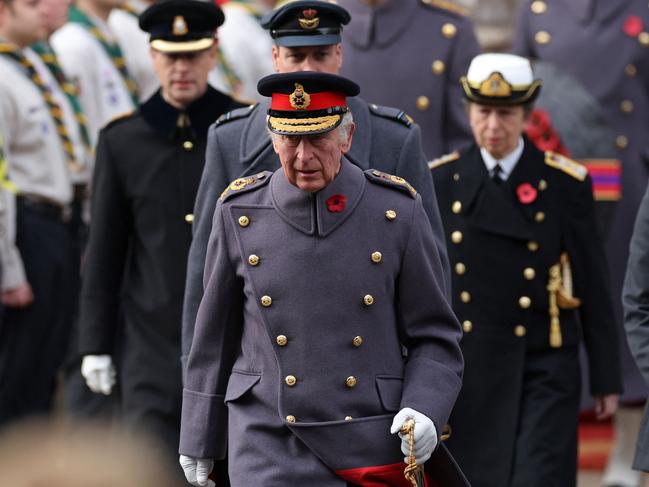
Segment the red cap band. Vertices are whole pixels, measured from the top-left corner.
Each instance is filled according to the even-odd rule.
[[[325,110],[337,106],[346,107],[346,97],[344,94],[337,92],[320,92],[309,94],[310,102],[305,108],[298,108],[291,103],[290,99],[290,95],[275,93],[272,95],[271,110],[296,111]]]

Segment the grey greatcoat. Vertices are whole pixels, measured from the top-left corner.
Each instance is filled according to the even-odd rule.
[[[192,339],[198,306],[203,294],[203,272],[208,239],[212,228],[212,218],[218,195],[236,178],[255,174],[265,170],[275,171],[280,165],[279,160],[273,149],[266,125],[268,101],[258,105],[234,111],[222,117],[209,131],[205,166],[197,196],[194,213],[193,240],[190,248],[183,315],[183,358],[188,354]],[[444,235],[432,181],[421,145],[421,132],[418,126],[410,123],[400,110],[370,105],[356,97],[347,100],[354,117],[356,130],[349,158],[362,169],[373,168],[403,177],[418,191],[432,227],[434,240],[439,252],[445,281],[440,283],[448,294],[450,287],[450,275]]]
[[[352,469],[381,466],[397,469],[402,479],[403,461],[399,439],[388,432],[394,415],[400,408],[410,407],[429,416],[441,433],[460,388],[463,362],[459,347],[461,330],[441,287],[442,266],[421,200],[407,185],[373,169],[364,172],[343,158],[341,170],[333,182],[318,193],[305,193],[289,183],[282,170],[261,173],[230,185],[217,204],[205,267],[205,293],[198,312],[195,337],[189,356],[183,400],[180,453],[197,458],[223,458],[227,446],[232,487],[301,485],[346,486],[340,478]],[[463,485],[461,474],[444,476],[456,469],[443,446],[433,456],[432,478],[445,486]],[[347,198],[341,212],[333,212],[326,201],[336,194]]]

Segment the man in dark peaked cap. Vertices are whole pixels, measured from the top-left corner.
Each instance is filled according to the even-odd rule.
[[[449,423],[453,431],[448,445],[474,487],[576,486],[577,428],[580,398],[579,343],[582,335],[588,354],[591,381],[590,386],[599,419],[606,419],[615,412],[621,381],[617,340],[602,243],[597,238],[591,179],[585,167],[558,153],[540,151],[522,135],[525,122],[539,93],[542,80],[534,79],[528,59],[508,54],[483,54],[474,58],[462,83],[476,144],[431,163],[438,199],[449,241],[449,254],[453,268],[453,308],[465,330],[461,345],[465,361],[463,386]]]
[[[405,179],[373,169],[363,171],[346,158],[356,131],[347,98],[359,93],[356,83],[328,73],[298,72],[272,75],[259,81],[259,93],[272,98],[267,114],[273,149],[280,158],[281,168],[235,179],[218,198],[206,261],[205,286],[188,363],[183,400],[180,459],[188,481],[196,486],[210,485],[207,476],[215,459],[222,459],[227,449],[232,487],[313,485],[319,487],[376,486],[411,487],[404,475],[404,455],[409,454],[409,435],[396,436],[408,419],[415,422],[413,453],[418,465],[426,465],[427,485],[450,487],[468,485],[439,439],[461,384],[462,358],[459,349],[460,327],[444,295],[441,281],[443,274],[431,228],[419,194]]]
[[[115,367],[119,373],[122,418],[128,423],[156,434],[169,456],[175,455],[178,442],[181,399],[180,333],[186,259],[191,239],[192,208],[203,167],[208,126],[221,114],[241,105],[207,85],[207,77],[216,57],[216,29],[223,21],[223,13],[213,4],[191,0],[171,0],[151,6],[140,17],[140,26],[150,33],[151,54],[162,87],[135,112],[113,121],[102,130],[99,139],[93,187],[91,225],[81,292],[79,352],[84,356],[81,369],[88,385],[96,393],[110,394],[114,384]],[[124,328],[116,330],[121,319]],[[113,362],[117,350],[119,363]]]
[[[234,178],[248,176],[263,170],[273,170],[279,167],[279,160],[273,150],[266,126],[268,103],[234,111],[222,117],[210,130],[205,168],[195,206],[194,237],[190,251],[183,317],[183,355],[187,356],[191,344],[198,305],[203,294],[202,280],[208,239],[211,229],[216,195],[220,194]],[[444,237],[432,183],[422,149],[420,128],[401,110],[382,107],[355,98],[348,100],[355,117],[356,131],[353,144],[348,155],[351,161],[363,169],[374,168],[405,178],[419,193],[430,221],[444,272],[443,287],[448,294],[450,279]],[[342,64],[341,30],[350,20],[348,12],[335,4],[319,1],[296,1],[288,4],[270,14],[263,22],[275,42],[272,53],[273,61],[278,72],[317,71],[337,74]]]

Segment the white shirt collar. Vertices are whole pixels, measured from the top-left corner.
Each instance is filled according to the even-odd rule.
[[[480,150],[482,158],[490,175],[492,175],[494,169],[497,164],[501,167],[502,171],[501,176],[506,181],[511,174],[521,156],[524,148],[524,143],[521,135],[519,138],[517,147],[510,153],[502,159],[495,159],[486,149],[482,148]]]

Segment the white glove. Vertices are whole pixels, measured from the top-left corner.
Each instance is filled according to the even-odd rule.
[[[191,485],[201,487],[215,487],[214,481],[208,479],[208,476],[211,472],[214,466],[214,461],[211,459],[198,459],[180,454],[179,462],[184,472],[186,479]]]
[[[116,372],[110,355],[84,355],[81,366],[81,373],[85,380],[88,387],[95,393],[100,393],[109,396],[115,383]]]
[[[402,427],[408,420],[412,419],[415,421],[414,436],[414,445],[413,452],[417,464],[422,465],[430,458],[438,442],[437,434],[435,426],[431,419],[419,412],[410,408],[403,408],[395,416],[390,430],[391,434],[398,433],[402,441],[401,446],[401,450],[405,456],[404,461],[406,464],[409,451],[409,435],[400,433]]]

